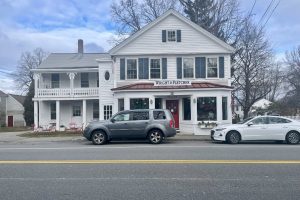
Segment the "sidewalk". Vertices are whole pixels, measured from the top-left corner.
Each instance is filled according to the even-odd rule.
[[[0,133],[0,144],[6,143],[15,144],[13,143],[33,142],[49,142],[68,141],[77,141],[84,140],[86,139],[82,136],[62,137],[49,137],[29,138],[17,136],[23,133],[27,132],[28,131],[23,131],[21,132],[10,132]],[[209,141],[211,140],[209,135],[193,135],[181,134],[177,134],[175,137],[167,138],[167,140],[180,141]]]

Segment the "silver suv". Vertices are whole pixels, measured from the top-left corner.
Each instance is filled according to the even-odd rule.
[[[123,111],[119,112],[106,121],[98,121],[90,122],[84,130],[83,132],[83,136],[97,145],[105,144],[108,141],[118,139],[147,139],[153,144],[157,144],[161,143],[164,138],[168,137],[172,137],[176,135],[176,130],[174,127],[174,120],[172,115],[169,110],[161,109],[145,109],[141,110],[133,110]]]

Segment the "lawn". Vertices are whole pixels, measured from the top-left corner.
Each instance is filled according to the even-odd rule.
[[[0,133],[3,132],[13,132],[26,131],[30,131],[33,129],[30,127],[0,127]]]
[[[35,138],[36,136],[36,138],[47,137],[67,137],[82,136],[82,132],[78,131],[62,131],[60,132],[29,132],[18,135],[18,136],[23,137]]]

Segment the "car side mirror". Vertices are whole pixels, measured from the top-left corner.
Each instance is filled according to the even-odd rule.
[[[246,125],[251,126],[254,124],[251,122],[250,122]]]
[[[113,118],[110,120],[112,123],[115,123],[116,120]]]

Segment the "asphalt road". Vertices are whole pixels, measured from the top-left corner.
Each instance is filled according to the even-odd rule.
[[[108,145],[100,146],[94,146],[84,140],[75,140],[71,141],[57,141],[51,142],[43,141],[25,142],[17,144],[0,144],[0,200],[13,199],[100,199],[204,199],[296,199],[300,199],[300,145],[291,145],[271,143],[251,143],[232,145],[202,141],[186,141],[170,140],[160,145],[152,145],[145,142],[113,142]]]

